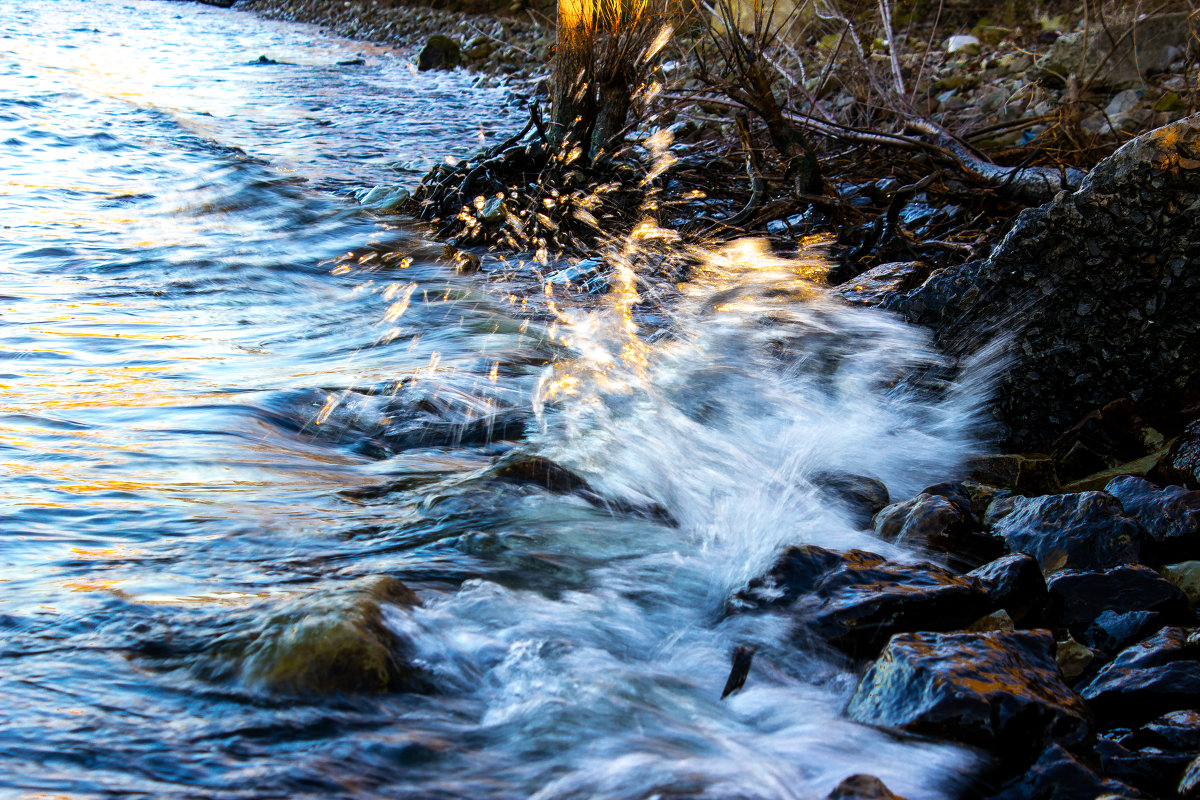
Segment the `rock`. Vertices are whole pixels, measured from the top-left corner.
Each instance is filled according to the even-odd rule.
[[[419,71],[438,70],[450,70],[460,65],[461,59],[460,47],[456,41],[450,37],[442,34],[434,34],[428,38],[418,55],[417,64]]]
[[[1133,21],[1110,20],[1093,33],[1082,31],[1059,37],[1038,64],[1043,76],[1064,84],[1070,75],[1075,75],[1081,84],[1092,88],[1107,87],[1119,88],[1140,85],[1150,73],[1163,71],[1187,51],[1189,44],[1187,12],[1149,16]]]
[[[1097,650],[1109,652],[1115,652],[1157,630],[1162,626],[1161,617],[1158,613],[1149,611],[1132,611],[1123,613],[1112,610],[1107,610],[1100,613],[1092,623],[1083,631],[1082,638],[1088,645]]]
[[[1160,490],[1148,481],[1131,475],[1114,478],[1104,489],[1119,500],[1126,512],[1140,524],[1146,535],[1143,541],[1143,551],[1148,561],[1162,563],[1200,558],[1200,491],[1189,491],[1177,486],[1169,486]]]
[[[1138,561],[1141,531],[1137,523],[1124,515],[1121,503],[1105,492],[1085,492],[1075,494],[1053,495],[1031,498],[1016,496],[993,502],[985,521],[1013,552],[1027,553],[1037,559],[1043,572],[1048,575],[1063,569],[1089,570],[1100,569]]]
[[[868,669],[848,705],[846,714],[855,721],[901,728],[905,731],[963,742],[1005,753],[1035,752],[1048,741],[1071,745],[1082,743],[1089,733],[1088,711],[1078,696],[1062,682],[1054,657],[1055,643],[1048,631],[1000,631],[977,634],[912,633],[895,635],[877,661]]]
[[[1200,601],[1200,561],[1189,561],[1165,566],[1159,571],[1165,578],[1180,589],[1194,609]]]
[[[1145,722],[1166,712],[1189,709],[1195,704],[1195,697],[1200,691],[1200,661],[1195,660],[1200,653],[1200,649],[1181,628],[1164,628],[1159,634],[1123,651],[1078,691],[1098,717],[1123,724]]]
[[[1200,389],[1200,338],[1194,334],[1194,310],[1200,306],[1200,237],[1196,237],[1195,215],[1200,203],[1200,115],[1195,115],[1134,139],[1095,167],[1075,193],[1061,193],[1041,208],[1025,210],[990,257],[939,271],[914,291],[887,299],[883,305],[914,322],[931,325],[941,346],[963,357],[999,336],[1013,362],[999,377],[992,412],[1007,430],[1007,447],[1019,451],[1040,451],[1085,412],[1126,396],[1140,407],[1179,409]]]
[[[1134,741],[1143,746],[1151,746],[1170,751],[1200,751],[1200,710],[1181,710],[1168,713],[1144,725],[1134,733]]]
[[[360,204],[373,211],[380,213],[388,213],[398,211],[409,199],[411,195],[408,189],[398,186],[376,186],[365,192],[359,200]]]
[[[967,573],[966,577],[978,582],[992,607],[1006,611],[1016,623],[1039,619],[1048,596],[1046,582],[1035,559],[1025,554],[1015,554],[1002,557]]]
[[[1103,779],[1065,749],[1056,743],[1045,749],[1025,774],[1005,784],[990,800],[1091,800],[1144,797],[1141,793],[1117,781]]]
[[[1028,495],[1034,495],[1056,490],[1059,484],[1055,461],[1045,454],[1000,454],[975,457],[970,464],[970,474],[973,479],[986,484],[1015,490]]]
[[[1173,795],[1180,779],[1195,753],[1168,752],[1154,748],[1131,749],[1116,740],[1101,737],[1097,742],[1096,751],[1099,756],[1103,772],[1107,776],[1133,786],[1156,797],[1167,797]]]
[[[889,504],[890,496],[886,486],[876,478],[839,471],[823,471],[811,476],[810,481],[824,494],[846,509],[855,523],[865,526],[870,524],[874,516]]]
[[[586,292],[591,294],[602,293],[609,289],[609,275],[610,271],[606,262],[601,258],[589,258],[581,260],[575,264],[556,271],[545,278],[545,283],[549,286],[563,286],[574,285]]]
[[[1188,424],[1180,435],[1172,444],[1166,456],[1158,465],[1158,470],[1167,482],[1178,483],[1190,489],[1200,489],[1200,418]]]
[[[1047,618],[1054,626],[1070,628],[1080,634],[1105,611],[1124,613],[1135,611],[1149,611],[1161,614],[1164,622],[1190,622],[1193,616],[1181,591],[1152,569],[1139,565],[1127,565],[1101,572],[1062,571],[1049,577],[1048,586]]]
[[[292,607],[270,616],[249,636],[241,656],[240,678],[273,691],[320,694],[395,691],[426,691],[429,687],[427,677],[405,659],[403,642],[382,622],[384,604],[406,609],[420,604],[416,595],[397,579],[389,577],[360,581],[341,589],[319,592],[296,602]]]
[[[919,286],[931,272],[931,267],[920,261],[884,263],[868,270],[834,287],[833,294],[853,304],[873,306],[879,304],[892,295],[907,292]]]
[[[484,202],[478,210],[478,216],[481,221],[485,223],[492,224],[499,222],[506,217],[506,208],[502,197],[492,197]]]
[[[730,604],[737,608],[762,608],[770,606],[786,606],[813,592],[822,579],[836,569],[849,564],[863,569],[885,564],[884,557],[862,551],[853,550],[844,553],[812,545],[800,545],[787,548],[766,575],[750,581],[747,588],[734,597]]]
[[[840,782],[827,796],[827,800],[905,800],[891,791],[878,777],[865,774],[857,774],[849,777]]]
[[[523,439],[531,412],[522,407],[504,407],[467,393],[457,393],[447,389],[435,392],[416,387],[408,387],[395,394],[383,408],[383,412],[390,421],[374,439],[386,454],[417,448],[444,446],[479,446],[495,441]]]
[[[961,630],[992,610],[987,596],[978,582],[932,564],[869,564],[846,561],[821,578],[810,596],[803,598],[795,606],[796,617],[807,630],[855,657],[874,657],[893,634],[901,632]]]
[[[1068,636],[1067,640],[1056,644],[1055,660],[1064,679],[1068,681],[1073,681],[1084,673],[1094,660],[1095,656],[1091,649]]]
[[[1011,631],[1017,629],[1014,621],[1007,611],[1002,609],[984,616],[967,627],[965,631],[971,633],[983,633],[993,631]]]
[[[951,53],[962,53],[970,56],[979,55],[982,50],[982,43],[976,36],[970,35],[953,35],[948,38],[945,43],[946,52]]]
[[[947,498],[922,492],[913,498],[884,508],[874,518],[874,529],[877,536],[889,541],[894,541],[911,546],[929,546],[943,550],[951,550],[958,534],[978,525],[963,508]]]

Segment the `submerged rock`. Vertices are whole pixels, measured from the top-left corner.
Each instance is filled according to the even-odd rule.
[[[404,643],[383,622],[384,605],[407,609],[419,604],[417,596],[398,579],[388,577],[359,581],[345,588],[315,593],[264,619],[250,635],[238,634],[233,650],[241,650],[237,657],[239,678],[272,691],[312,694],[429,690],[428,676],[406,660]],[[230,642],[218,642],[218,649],[229,651]]]
[[[1031,498],[1016,496],[995,501],[990,508],[985,521],[1005,542],[1011,551],[1029,554],[1037,559],[1044,573],[1050,574],[1063,569],[1090,570],[1106,568],[1138,561],[1142,533],[1136,522],[1125,515],[1121,504],[1106,492],[1085,492],[1075,494],[1053,495]]]
[[[823,471],[811,477],[811,482],[824,494],[845,508],[850,514],[853,521],[861,525],[868,525],[874,516],[888,505],[890,496],[886,486],[879,480],[872,477],[837,471]]]
[[[1078,696],[1062,682],[1054,657],[1055,641],[1046,631],[998,631],[954,634],[916,633],[895,635],[877,661],[867,671],[847,707],[847,716],[860,722],[901,728],[910,732],[958,741],[1008,753],[1034,752],[1048,740],[1072,746],[1085,740],[1089,730],[1088,711]]]
[[[1084,413],[1124,396],[1140,406],[1179,408],[1200,388],[1200,337],[1195,335],[1195,309],[1200,306],[1200,235],[1194,219],[1200,199],[1200,115],[1195,115],[1134,139],[1096,167],[1075,193],[1062,193],[1041,208],[1025,210],[989,258],[942,270],[913,291],[889,300],[883,305],[933,329],[939,342],[954,353],[966,355],[992,340],[1000,339],[1013,359],[996,386],[994,414],[1007,428],[1008,444],[1017,450],[1041,450]]]
[[[863,774],[855,774],[841,781],[827,796],[827,800],[903,800],[905,799],[891,792],[883,781],[873,775]]]
[[[1145,531],[1144,546],[1148,560],[1161,563],[1200,558],[1200,491],[1188,491],[1175,485],[1159,489],[1144,479],[1131,476],[1123,476],[1110,481],[1105,490],[1118,499],[1127,513],[1137,521]]]

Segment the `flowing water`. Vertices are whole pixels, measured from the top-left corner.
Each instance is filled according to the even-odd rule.
[[[778,259],[749,243],[712,254],[687,288],[669,337],[639,338],[619,301],[604,312],[568,312],[552,330],[519,319],[502,293],[453,270],[411,227],[363,214],[347,195],[355,186],[415,182],[422,167],[505,136],[523,121],[501,90],[474,90],[464,74],[416,74],[401,55],[205,5],[144,0],[8,0],[0,5],[0,431],[0,788],[17,797],[820,798],[849,773],[872,772],[908,798],[951,797],[973,769],[972,755],[952,747],[899,739],[840,718],[855,676],[778,614],[727,614],[725,600],[789,544],[805,542],[910,555],[873,539],[817,493],[808,479],[830,468],[880,476],[898,497],[953,475],[972,447],[970,424],[981,394],[969,385],[931,387],[919,377],[939,363],[920,334],[876,313],[838,308],[809,283],[820,258]],[[357,623],[419,672],[418,691],[320,693],[286,662],[319,663],[321,638]],[[553,459],[588,481],[590,491],[550,491],[534,483],[497,479],[492,464],[519,451]],[[746,689],[719,700],[734,645],[759,648]],[[383,577],[399,578],[422,597],[416,608],[379,589]]]

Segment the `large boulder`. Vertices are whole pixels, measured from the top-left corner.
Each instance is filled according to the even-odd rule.
[[[907,294],[893,296],[883,304],[912,321],[933,327],[939,343],[953,354],[966,356],[991,341],[999,341],[1012,359],[999,378],[993,412],[1006,429],[1008,445],[1017,450],[1041,450],[1088,411],[1125,396],[1140,406],[1182,408],[1190,393],[1200,392],[1200,336],[1195,335],[1195,309],[1200,306],[1200,225],[1195,224],[1200,204],[1200,113],[1136,138],[1094,168],[1076,192],[1061,193],[1043,207],[1026,210],[989,257],[944,270]]]
[[[1184,630],[1177,628],[1164,628],[1159,634],[1123,651],[1088,683],[1079,689],[1080,694],[1099,717],[1119,723],[1145,722],[1166,712],[1189,710],[1195,703],[1195,698],[1200,692],[1200,648]]]
[[[1104,571],[1086,571],[1064,570],[1052,575],[1048,582],[1049,598],[1046,611],[1049,623],[1081,634],[1107,611],[1125,615],[1132,612],[1148,612],[1159,615],[1159,619],[1168,623],[1190,623],[1194,618],[1186,597],[1181,590],[1154,570],[1141,565],[1125,565]]]
[[[1146,534],[1143,546],[1144,554],[1156,564],[1200,559],[1200,491],[1189,491],[1177,486],[1170,486],[1160,489],[1144,479],[1133,476],[1121,476],[1109,482],[1105,490],[1119,500],[1127,513],[1139,522]]]
[[[910,732],[973,744],[996,752],[1033,754],[1048,741],[1072,746],[1085,741],[1089,730],[1089,713],[1081,700],[1062,680],[1055,659],[1055,641],[1048,631],[996,631],[953,634],[919,633],[895,635],[877,661],[867,670],[847,708],[847,716],[860,722],[901,728]]]

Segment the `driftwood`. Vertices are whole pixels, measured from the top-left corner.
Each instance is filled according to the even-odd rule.
[[[936,141],[931,141],[911,135],[863,130],[786,112],[782,116],[789,122],[817,134],[838,140],[925,152],[936,160],[955,168],[969,180],[997,192],[1000,196],[1033,204],[1048,202],[1058,191],[1076,189],[1087,174],[1072,168],[1060,169],[1035,166],[1009,167],[994,164],[935,125],[925,120],[914,120],[908,127]],[[704,94],[679,95],[664,94],[663,99],[680,103],[709,104],[735,108],[746,108],[743,104],[731,99]]]

